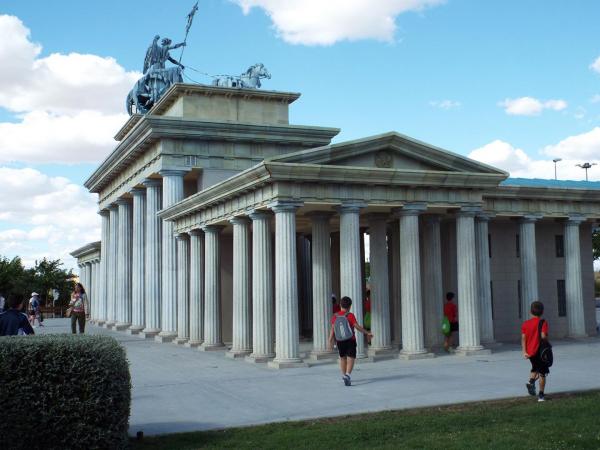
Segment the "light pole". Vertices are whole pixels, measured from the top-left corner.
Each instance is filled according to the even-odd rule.
[[[555,178],[556,181],[557,179],[557,162],[559,162],[563,160],[560,158],[556,158],[552,160],[554,164]]]
[[[597,164],[595,163],[591,163],[587,162],[583,164],[577,164],[578,167],[585,169],[586,177],[586,181],[588,181],[588,169]]]

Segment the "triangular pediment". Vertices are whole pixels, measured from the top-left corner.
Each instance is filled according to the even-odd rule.
[[[269,159],[269,161],[285,163],[307,164],[388,169],[415,171],[424,171],[497,174],[508,175],[501,170],[443,149],[416,140],[395,132],[384,134],[297,152]]]

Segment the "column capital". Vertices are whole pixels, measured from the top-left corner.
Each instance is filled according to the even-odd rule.
[[[475,218],[477,222],[488,222],[492,219],[496,217],[496,215],[494,212],[482,211],[479,214],[478,212]]]
[[[109,212],[108,207],[106,208],[100,209],[97,213],[101,216],[108,216],[109,214]]]
[[[276,200],[267,206],[276,213],[285,211],[294,212],[305,203],[301,201],[293,200]]]
[[[179,176],[183,177],[184,175],[188,173],[188,170],[178,169],[163,169],[158,172],[162,177],[171,176]]]
[[[359,212],[359,210],[366,207],[368,205],[364,202],[355,200],[350,200],[348,201],[343,201],[340,205],[334,206],[334,210],[340,213],[353,212]]]
[[[223,225],[211,224],[209,225],[205,225],[201,227],[202,231],[204,231],[204,233],[219,233],[226,227]]]
[[[464,204],[466,205],[461,205],[459,209],[455,212],[457,216],[468,217],[474,217],[479,214],[482,210],[481,206],[478,204]]]
[[[305,216],[309,218],[313,221],[321,221],[330,220],[330,218],[336,213],[333,211],[311,211],[305,214]]]
[[[408,203],[404,204],[401,208],[394,208],[391,213],[395,216],[404,216],[419,215],[423,213],[423,212],[427,210],[427,204],[424,202],[416,202],[412,203]]]
[[[565,222],[570,225],[580,225],[581,223],[586,221],[588,219],[584,216],[579,214],[570,214]]]
[[[254,209],[256,210],[253,210],[248,213],[248,217],[252,220],[268,219],[272,217],[272,212],[268,210],[260,210]]]
[[[115,202],[107,206],[108,211],[117,211],[118,209],[118,204],[119,203]]]
[[[189,236],[188,233],[182,232],[183,233],[178,233],[175,235],[175,239],[178,241],[183,240],[181,241],[185,241],[189,240]]]
[[[116,205],[128,205],[130,204],[130,200],[126,198],[120,197],[122,198],[118,198],[115,202]]]
[[[541,214],[527,214],[522,216],[517,219],[519,223],[534,223],[543,217]]]
[[[192,229],[194,230],[190,230],[189,233],[190,236],[201,236],[203,233],[204,232],[200,229]]]
[[[162,186],[162,179],[154,178],[147,178],[143,180],[142,183],[145,187],[151,187]]]
[[[140,196],[145,194],[147,189],[139,187],[134,187],[129,191],[132,196]]]
[[[243,225],[246,224],[246,225],[251,223],[251,221],[248,217],[244,216],[235,216],[230,219],[229,220],[230,223],[235,224],[239,224]]]

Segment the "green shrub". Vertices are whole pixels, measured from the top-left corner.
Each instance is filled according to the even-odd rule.
[[[26,448],[63,449],[116,449],[126,447],[131,395],[131,387],[129,369],[124,349],[112,337],[100,336],[45,335],[22,337],[0,337],[0,447],[14,449]]]

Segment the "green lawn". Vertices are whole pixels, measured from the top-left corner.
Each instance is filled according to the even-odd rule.
[[[565,448],[600,449],[600,391],[549,396],[545,403],[538,403],[534,397],[403,411],[392,411],[319,420],[290,422],[243,428],[236,428],[219,431],[174,434],[156,437],[145,437],[142,442],[132,441],[134,449],[191,449],[204,448],[265,449],[304,448],[317,449],[407,448],[442,449],[561,449]]]

